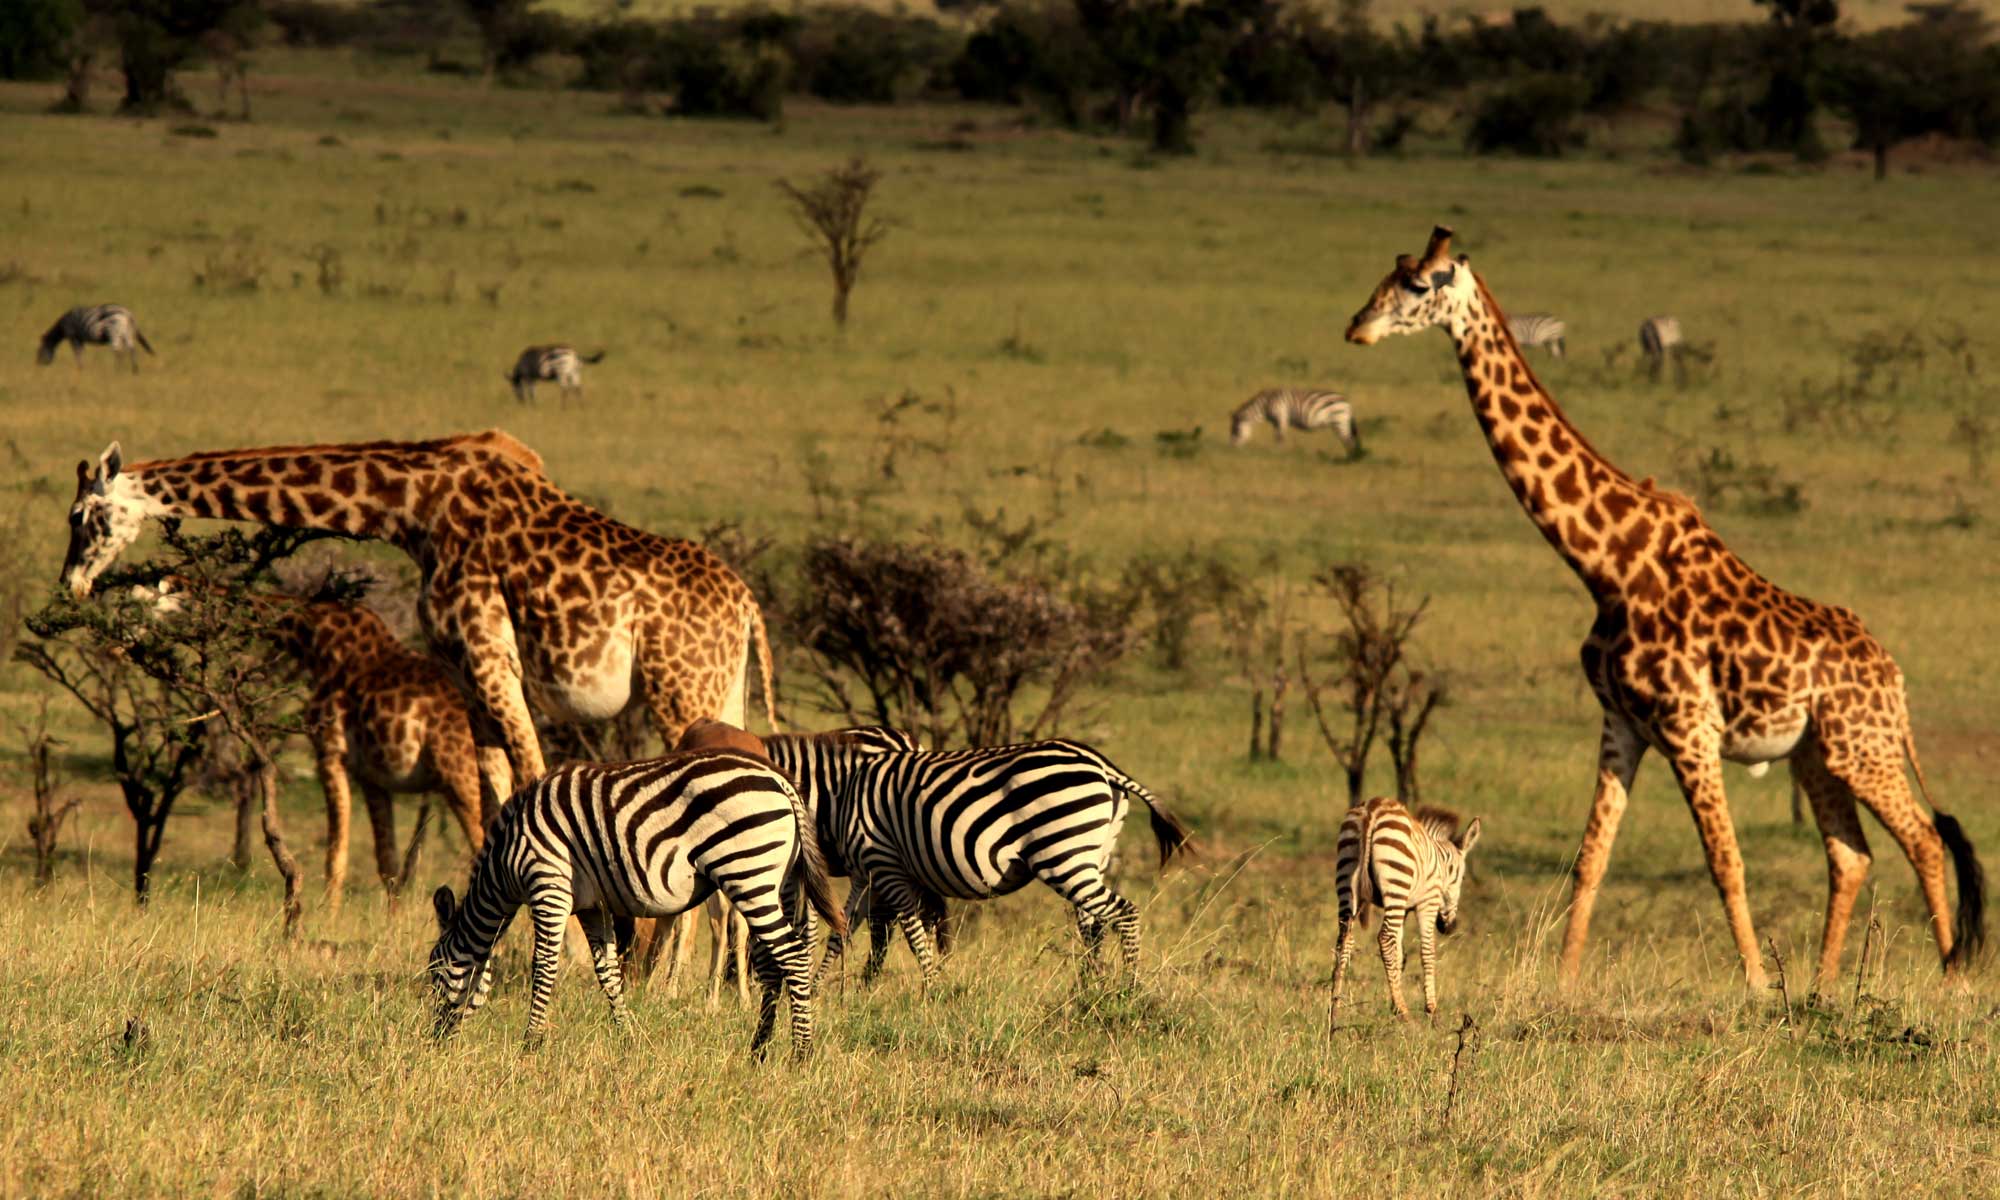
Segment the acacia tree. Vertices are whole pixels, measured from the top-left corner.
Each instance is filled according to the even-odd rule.
[[[1192,152],[1192,112],[1216,90],[1233,35],[1253,23],[1265,0],[1073,0],[1080,22],[1119,81],[1118,120],[1123,129],[1141,104],[1151,109],[1153,150],[1178,154]]]
[[[1955,2],[1915,7],[1916,17],[1904,25],[1880,30],[1842,45],[1826,72],[1826,93],[1831,106],[1853,124],[1856,146],[1873,152],[1875,179],[1886,179],[1890,152],[1897,143],[1934,132],[1989,141],[2000,135],[2000,51],[1991,46],[1993,23],[1982,13]]]
[[[1398,608],[1393,587],[1380,584],[1366,565],[1338,564],[1314,577],[1341,613],[1343,627],[1336,631],[1329,657],[1337,673],[1317,680],[1313,678],[1309,635],[1301,634],[1296,649],[1301,686],[1325,741],[1345,772],[1350,807],[1362,802],[1368,758],[1387,723],[1399,799],[1412,804],[1420,798],[1418,747],[1433,713],[1446,699],[1442,678],[1414,667],[1408,653],[1410,640],[1428,605],[1428,596],[1408,608]],[[1337,734],[1321,696],[1334,687],[1349,718],[1345,730]]]
[[[238,529],[199,539],[182,534],[176,521],[163,527],[164,551],[149,562],[105,574],[96,601],[60,596],[26,622],[38,641],[22,646],[16,655],[75,697],[111,733],[113,769],[136,825],[135,896],[144,904],[167,817],[194,775],[207,740],[226,736],[236,742],[260,800],[264,840],[284,883],[285,935],[293,936],[301,910],[302,874],[284,839],[277,806],[276,753],[284,737],[300,728],[297,678],[287,659],[271,651],[274,613],[251,600],[254,589],[270,584],[270,566],[318,535],[307,532],[265,529],[247,537]],[[156,585],[169,575],[180,581],[172,610],[134,595],[139,585]]]
[[[885,220],[866,216],[866,207],[881,173],[857,156],[844,165],[830,170],[817,181],[802,187],[780,178],[776,186],[789,198],[797,225],[826,257],[835,287],[832,311],[836,324],[844,329],[848,315],[848,300],[868,251],[888,234],[889,226]]]

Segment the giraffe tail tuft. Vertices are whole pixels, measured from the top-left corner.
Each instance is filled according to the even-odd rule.
[[[773,733],[781,733],[782,729],[775,702],[773,657],[770,648],[765,622],[760,607],[752,596],[749,603],[750,630],[754,640],[768,722]],[[746,697],[746,715],[748,706]]]
[[[1947,813],[1934,812],[1936,829],[1952,857],[1958,886],[1958,903],[1955,917],[1953,947],[1946,961],[1947,968],[1967,966],[1979,954],[1984,942],[1984,872],[1973,847],[1956,818]]]

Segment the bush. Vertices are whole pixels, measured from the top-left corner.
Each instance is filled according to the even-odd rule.
[[[999,10],[981,31],[973,35],[944,70],[951,86],[967,100],[1018,103],[1040,101],[1065,125],[1074,128],[1085,123],[1092,95],[1110,91],[1116,85],[1110,66],[1082,26],[1073,7],[1066,4],[1012,5]]]
[[[41,80],[61,77],[66,66],[68,41],[84,19],[83,0],[9,0],[8,4],[0,5],[0,78],[20,80]]]
[[[1575,124],[1588,98],[1587,82],[1571,75],[1542,74],[1491,91],[1480,104],[1466,139],[1469,148],[1481,154],[1507,151],[1535,157],[1558,157],[1566,150],[1584,145],[1584,133]]]
[[[929,83],[932,73],[945,70],[958,43],[955,36],[930,19],[880,13],[856,7],[819,8],[793,32],[790,47],[804,91],[834,103],[893,103]]]

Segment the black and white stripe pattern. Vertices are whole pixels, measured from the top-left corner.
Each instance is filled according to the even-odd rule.
[[[1272,388],[1258,392],[1234,411],[1231,418],[1231,445],[1241,445],[1248,441],[1256,421],[1267,421],[1273,426],[1278,441],[1283,442],[1286,428],[1310,431],[1331,427],[1351,453],[1359,448],[1359,439],[1350,403],[1338,392],[1318,389]]]
[[[859,757],[880,753],[921,751],[919,741],[907,732],[884,726],[864,726],[812,734],[774,734],[763,739],[772,761],[792,779],[815,820],[815,832],[826,859],[829,876],[844,877],[852,873],[840,850],[831,821],[834,810],[832,799],[845,781],[852,762]],[[864,979],[873,978],[887,953],[889,916],[882,906],[870,903],[870,889],[858,878],[850,887],[845,913],[848,930],[857,930],[865,920],[871,933],[871,953]],[[926,928],[937,939],[944,913],[942,898],[924,896],[922,906]],[[836,932],[814,977],[824,976],[835,968],[843,956],[846,940]]]
[[[620,959],[632,938],[633,917],[668,918],[696,906],[719,889],[749,924],[752,964],[764,988],[752,1051],[761,1052],[773,1029],[780,986],[789,994],[794,1054],[808,1052],[813,1032],[810,998],[811,914],[801,897],[840,930],[810,818],[790,781],[754,755],[709,749],[621,765],[573,764],[557,769],[507,802],[475,861],[463,904],[445,887],[434,894],[441,931],[429,964],[440,999],[436,1031],[449,1035],[464,1014],[480,1007],[490,987],[492,949],[521,906],[528,905],[534,925],[533,990],[527,1034],[531,1046],[543,1037],[567,920],[576,914],[589,944],[597,977],[619,1026],[627,1024]]]
[[[1347,810],[1338,834],[1335,879],[1339,916],[1331,1021],[1337,1023],[1344,979],[1353,952],[1355,926],[1365,923],[1370,904],[1383,909],[1379,946],[1387,975],[1392,1006],[1398,1018],[1409,1019],[1401,984],[1404,921],[1413,911],[1418,917],[1426,1014],[1436,1014],[1436,935],[1450,932],[1456,923],[1465,868],[1465,856],[1479,838],[1480,824],[1477,818],[1459,832],[1457,818],[1438,810],[1420,809],[1413,813],[1394,799],[1377,798]]]
[[[83,346],[88,343],[108,346],[114,355],[123,354],[129,358],[131,370],[137,374],[137,348],[142,348],[150,355],[155,353],[128,309],[116,304],[71,308],[41,338],[36,362],[48,366],[63,340],[71,343],[77,366],[81,367]]]
[[[535,383],[540,382],[556,382],[559,386],[562,399],[566,401],[573,392],[580,395],[582,388],[579,363],[597,364],[605,357],[603,350],[583,357],[568,345],[530,346],[523,351],[505,377],[511,384],[517,399],[524,403],[533,402]]]
[[[1127,970],[1137,972],[1141,920],[1136,906],[1110,888],[1104,876],[1132,795],[1147,803],[1162,865],[1189,842],[1189,830],[1146,789],[1089,746],[1063,739],[952,752],[853,755],[826,821],[850,870],[866,881],[873,903],[900,926],[928,981],[937,977],[937,961],[923,917],[938,899],[982,900],[1005,895],[1038,878],[1071,903],[1087,948],[1094,957],[1107,924],[1117,930]]]
[[[1645,319],[1639,330],[1640,346],[1649,363],[1649,375],[1657,379],[1668,356],[1678,357],[1683,341],[1680,323],[1673,316],[1659,315]]]
[[[1560,359],[1566,355],[1566,324],[1560,318],[1542,312],[1508,317],[1508,326],[1518,346],[1523,349],[1537,347],[1546,348],[1553,357]]]

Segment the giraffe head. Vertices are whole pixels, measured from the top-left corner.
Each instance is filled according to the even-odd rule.
[[[112,442],[101,455],[95,469],[85,460],[77,464],[77,492],[69,514],[70,540],[60,580],[77,597],[88,595],[95,580],[137,537],[149,512],[148,501],[135,479],[119,474],[123,456],[118,442]]]
[[[1384,278],[1369,300],[1352,318],[1344,336],[1348,342],[1366,346],[1394,334],[1405,334],[1448,323],[1462,307],[1473,285],[1468,260],[1450,256],[1451,228],[1437,226],[1422,257],[1399,255],[1395,269]]]

